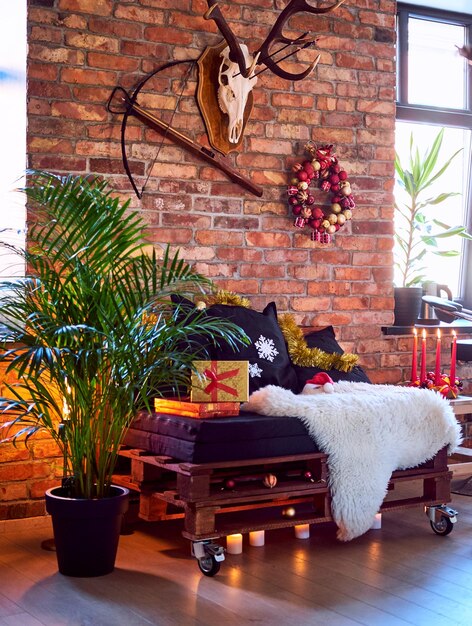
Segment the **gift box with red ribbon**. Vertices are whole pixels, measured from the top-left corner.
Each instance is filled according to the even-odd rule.
[[[248,361],[194,361],[193,364],[198,373],[192,373],[192,384],[190,396],[192,402],[247,402],[249,394],[249,384]]]

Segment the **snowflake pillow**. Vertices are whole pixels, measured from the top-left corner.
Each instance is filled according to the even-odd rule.
[[[285,341],[277,321],[276,303],[269,303],[261,313],[245,307],[228,305],[216,304],[208,308],[206,312],[213,317],[229,319],[243,329],[251,340],[251,344],[243,347],[235,353],[230,345],[221,343],[211,349],[211,357],[216,360],[249,360],[249,389],[250,393],[269,384],[280,386],[295,391],[297,387],[297,378],[289,357]]]

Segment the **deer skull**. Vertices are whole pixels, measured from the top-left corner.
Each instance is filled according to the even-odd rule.
[[[242,134],[244,123],[244,112],[249,94],[257,82],[257,78],[251,78],[254,72],[255,62],[257,62],[249,52],[246,45],[241,44],[241,48],[243,52],[246,63],[246,67],[251,67],[251,71],[247,79],[240,72],[239,64],[229,59],[230,51],[229,45],[220,54],[222,61],[219,69],[218,80],[219,84],[218,95],[218,101],[221,111],[229,116],[228,127],[228,139],[230,143],[237,144]]]

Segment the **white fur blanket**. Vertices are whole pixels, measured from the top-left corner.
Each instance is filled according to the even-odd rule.
[[[386,493],[390,476],[394,470],[414,467],[433,457],[445,444],[451,454],[461,441],[460,429],[450,404],[438,394],[430,390],[362,383],[339,382],[334,385],[335,392],[310,395],[297,395],[280,387],[268,386],[253,393],[242,409],[271,416],[293,416],[302,420],[310,435],[322,451],[328,454],[329,482],[332,499],[332,516],[338,527],[338,538],[347,541],[361,535],[371,527],[375,515],[379,510]]]

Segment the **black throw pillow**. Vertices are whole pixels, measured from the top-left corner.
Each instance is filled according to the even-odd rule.
[[[359,366],[355,365],[350,372],[344,372],[336,369],[326,370],[316,367],[305,367],[293,365],[298,381],[298,392],[302,391],[306,381],[310,379],[318,373],[323,372],[327,372],[334,382],[344,381],[369,383],[371,382],[363,369]],[[318,348],[330,354],[335,353],[342,354],[345,352],[336,340],[334,329],[331,325],[323,329],[309,333],[305,337],[308,347],[313,348]]]
[[[210,350],[216,360],[249,360],[249,393],[267,385],[277,385],[293,391],[297,391],[298,383],[297,378],[290,359],[282,332],[278,324],[276,306],[273,302],[268,304],[261,313],[245,307],[217,304],[213,305],[207,309],[207,314],[219,318],[228,319],[243,329],[251,340],[251,345],[243,346],[237,353],[227,344],[220,342]]]
[[[276,306],[273,302],[268,304],[261,313],[246,307],[220,304],[215,304],[205,309],[205,314],[216,318],[230,320],[245,331],[251,341],[251,345],[241,345],[238,351],[225,342],[220,341],[213,345],[202,339],[201,344],[206,348],[212,360],[249,361],[249,393],[267,385],[277,385],[293,391],[298,390],[298,381],[290,359],[282,332],[278,324]],[[177,297],[172,297],[172,301],[180,307],[182,311],[188,312],[193,305],[188,299]],[[192,341],[198,343],[198,338],[192,336]]]

